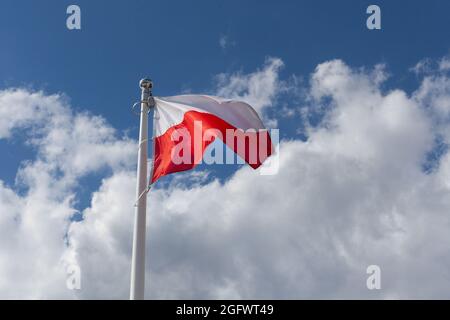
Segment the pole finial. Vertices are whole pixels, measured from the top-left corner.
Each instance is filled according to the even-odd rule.
[[[147,90],[151,90],[153,86],[153,83],[151,79],[147,78],[144,78],[140,80],[139,84],[140,88]]]

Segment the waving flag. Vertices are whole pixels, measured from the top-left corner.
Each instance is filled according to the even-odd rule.
[[[154,138],[154,158],[151,179],[151,184],[161,177],[171,173],[188,170],[193,168],[202,161],[204,150],[217,138],[221,139],[224,143],[256,170],[272,152],[272,143],[269,134],[255,110],[249,105],[244,102],[229,100],[211,96],[201,95],[181,95],[169,97],[159,98],[155,97]]]

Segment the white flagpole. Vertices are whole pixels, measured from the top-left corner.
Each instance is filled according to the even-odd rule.
[[[141,97],[140,127],[139,140],[139,145],[137,169],[137,182],[136,195],[137,199],[135,213],[132,256],[130,295],[130,300],[140,300],[144,299],[145,280],[145,252],[146,230],[146,212],[147,198],[146,194],[147,188],[147,169],[148,147],[148,117],[149,109],[153,106],[151,88],[152,90],[152,81],[149,79],[142,79],[139,84],[142,90]]]

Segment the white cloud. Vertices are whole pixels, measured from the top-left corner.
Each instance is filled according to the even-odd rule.
[[[58,95],[46,95],[41,92],[30,92],[19,88],[0,91],[0,133],[2,138],[11,138],[16,131],[24,132],[27,143],[36,147],[38,152],[35,160],[23,162],[17,176],[17,183],[24,191],[20,193],[7,187],[0,180],[0,228],[1,232],[0,267],[0,296],[4,298],[56,298],[72,297],[72,292],[68,291],[65,284],[66,276],[65,272],[67,251],[65,239],[70,223],[71,216],[76,212],[74,208],[75,190],[83,176],[108,166],[115,172],[131,169],[131,158],[136,148],[135,143],[126,138],[118,138],[115,130],[100,117],[73,113],[66,99]]]
[[[447,55],[437,60],[429,58],[425,58],[421,60],[414,66],[410,68],[410,70],[418,75],[429,74],[441,72],[446,72],[450,70],[450,56]]]
[[[445,56],[447,57],[443,57],[439,62],[439,70],[442,71],[449,71],[450,69],[450,56]]]
[[[246,74],[239,73],[229,74],[222,73],[217,76],[217,90],[216,94],[220,96],[238,99],[242,99],[254,107],[258,112],[262,112],[264,108],[272,106],[273,99],[280,90],[279,72],[284,64],[281,59],[275,58],[268,58],[265,63],[263,68],[252,73]]]
[[[442,123],[447,124],[448,120],[450,120],[450,100],[448,99],[450,92],[450,78],[445,75],[439,74],[441,75],[434,75],[426,76],[423,80],[419,89],[414,93],[414,97],[427,108],[434,116],[436,123]]]
[[[227,45],[227,37],[223,35],[219,38],[219,44],[222,49],[225,49]]]
[[[269,114],[278,103],[280,96],[286,95],[297,100],[301,97],[302,91],[300,87],[301,79],[294,75],[285,80],[280,80],[280,73],[284,66],[283,60],[274,57],[267,58],[262,68],[248,74],[240,72],[234,73],[222,73],[216,76],[216,86],[215,95],[244,101],[250,104],[262,117],[264,122],[267,127],[276,127],[277,125],[277,117],[289,117],[291,113],[297,111],[293,109],[300,109],[296,106],[292,107],[290,111],[285,108],[279,108],[276,112],[277,116],[275,117]]]
[[[222,34],[219,38],[219,46],[224,50],[228,48],[236,45],[236,42],[230,39],[231,38],[227,35]]]
[[[232,47],[236,46],[236,41],[232,39],[229,35],[225,34],[221,34],[219,38],[219,44],[220,48],[224,51]]]
[[[433,69],[433,63],[432,59],[428,58],[425,58],[421,60],[408,70],[418,75],[423,74],[425,74],[431,72]]]
[[[339,59],[319,64],[310,79],[308,106],[311,110],[320,106],[325,114],[319,125],[308,129],[308,141],[282,141],[281,146],[279,175],[261,176],[245,166],[223,184],[192,171],[193,185],[174,183],[163,189],[155,189],[149,194],[147,269],[147,298],[450,298],[447,280],[450,276],[450,257],[448,250],[450,219],[450,155],[445,153],[434,171],[426,175],[421,168],[437,134],[442,135],[445,142],[450,139],[446,126],[436,115],[445,113],[450,95],[444,88],[448,78],[443,74],[424,79],[419,89],[411,96],[396,88],[387,92],[379,89],[386,74],[382,67],[369,70],[351,68]],[[21,128],[31,126],[40,132],[39,139],[29,139],[39,150],[38,158],[23,165],[19,177],[29,190],[24,196],[0,183],[0,297],[128,298],[135,174],[132,168],[135,155],[134,142],[118,136],[105,121],[91,115],[73,114],[62,98],[21,91],[23,105],[39,105],[43,112],[42,120],[16,118],[3,107],[0,111],[12,120],[0,125],[2,137],[10,137]],[[272,108],[281,89],[278,71],[283,63],[278,59],[270,59],[261,70],[251,74],[223,75],[222,96],[248,97],[260,112]],[[96,171],[101,166],[110,166],[115,174],[104,179],[100,188],[94,193],[91,205],[83,211],[84,221],[71,223],[73,189],[81,175]],[[73,293],[66,289],[63,265],[75,261],[80,265],[82,272],[82,290]],[[382,271],[382,291],[366,290],[366,266],[378,264]],[[77,141],[69,160],[61,150],[67,138]],[[15,91],[3,91],[0,106],[8,106]],[[48,120],[61,112],[61,108],[67,110],[64,117],[56,122]],[[90,137],[96,131],[103,132],[98,140]],[[63,238],[67,230],[70,247],[66,246]],[[80,154],[93,153],[86,162]],[[112,154],[112,159],[104,159],[106,154]],[[56,167],[63,175],[55,175]]]

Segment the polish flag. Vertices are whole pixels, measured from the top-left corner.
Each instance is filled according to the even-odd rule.
[[[273,147],[269,134],[255,110],[245,102],[231,100],[205,95],[182,95],[169,97],[154,97],[155,101],[153,157],[153,165],[151,177],[151,184],[164,175],[191,169],[201,162],[205,150],[216,138],[220,139],[254,169],[258,168],[272,153]],[[180,164],[180,156],[183,160]]]

